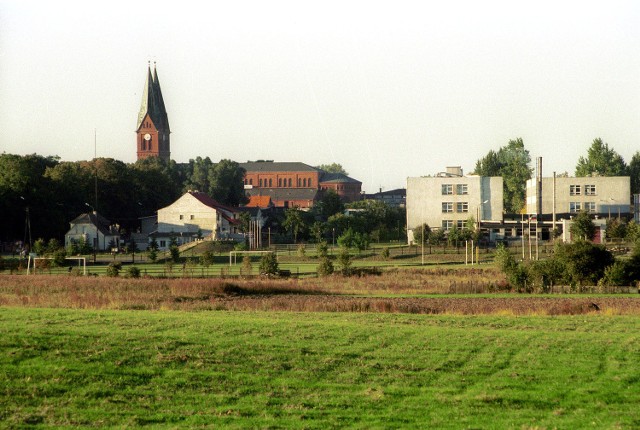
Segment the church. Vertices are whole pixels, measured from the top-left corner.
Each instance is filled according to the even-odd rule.
[[[156,66],[154,61],[153,74],[149,63],[147,76],[143,92],[136,130],[137,138],[137,160],[152,156],[160,157],[166,161],[170,160],[170,130],[167,112],[165,106],[159,81]]]

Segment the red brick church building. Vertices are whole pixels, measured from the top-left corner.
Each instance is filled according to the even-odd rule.
[[[247,196],[255,200],[255,196],[269,197],[272,204],[276,207],[291,207],[310,208],[328,190],[333,190],[341,197],[344,202],[351,202],[361,199],[361,182],[340,173],[329,173],[300,162],[285,162],[259,161],[255,162],[240,163],[241,167],[245,169],[244,185]]]
[[[157,73],[156,67],[154,62],[153,75],[149,64],[147,76],[143,92],[136,130],[137,138],[137,160],[152,156],[156,156],[168,161],[170,158],[170,130],[168,118]]]

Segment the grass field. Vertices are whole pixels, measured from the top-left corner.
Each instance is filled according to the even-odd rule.
[[[640,428],[640,321],[637,317],[590,315],[550,317],[450,316],[338,313],[97,311],[58,309],[33,309],[0,307],[0,421],[2,427],[126,427],[150,425],[156,427],[267,428],[512,428],[519,429],[568,428]]]

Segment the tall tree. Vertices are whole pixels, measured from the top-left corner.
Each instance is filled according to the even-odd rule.
[[[297,243],[297,237],[302,231],[305,225],[301,212],[298,207],[293,207],[285,210],[285,218],[282,224],[285,229],[293,234],[294,239],[294,243]]]
[[[630,177],[630,185],[632,194],[636,194],[640,193],[640,151],[636,151],[636,152],[632,157],[627,169],[627,172]]]
[[[322,164],[318,166],[315,167],[328,173],[340,173],[348,176],[348,172],[344,169],[342,165],[334,162],[335,163],[327,164]]]
[[[525,203],[526,189],[526,181],[531,178],[532,170],[530,167],[531,158],[528,150],[525,149],[523,141],[520,137],[509,141],[508,144],[500,148],[497,153],[491,149],[485,157],[478,160],[473,174],[484,176],[500,176],[503,178],[504,208],[507,213],[519,213],[523,208]]]
[[[576,177],[597,176],[624,176],[627,172],[627,167],[622,156],[619,154],[606,143],[603,143],[602,138],[596,138],[587,151],[587,157],[580,157],[577,164],[575,173]]]
[[[233,206],[237,206],[246,201],[243,182],[245,171],[238,163],[227,159],[223,159],[209,170],[208,180],[209,180],[209,195],[221,203]]]

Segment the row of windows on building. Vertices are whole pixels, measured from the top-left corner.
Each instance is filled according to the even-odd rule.
[[[460,195],[467,195],[468,193],[468,184],[456,184],[455,187],[455,194]],[[442,184],[442,195],[453,195],[454,193],[454,184]]]
[[[442,229],[446,230],[450,230],[455,225],[458,229],[462,229],[466,228],[466,220],[442,220]]]
[[[297,178],[297,187],[307,188],[312,186],[312,178]],[[274,183],[273,178],[260,178],[257,184],[260,187],[273,187]],[[292,178],[278,178],[277,187],[292,187],[293,183]],[[253,185],[253,178],[244,178],[244,185]]]
[[[570,193],[568,193],[572,196],[575,196],[582,195],[583,187],[582,185],[570,185]],[[597,195],[596,192],[596,186],[594,185],[584,185],[584,195],[589,196],[593,196]]]
[[[465,213],[469,212],[469,206],[468,202],[459,202],[455,203],[455,212],[461,213]],[[453,213],[454,211],[454,202],[442,202],[442,212],[445,213]]]
[[[442,202],[442,213],[454,213],[454,208],[457,213],[469,213],[469,206],[468,202]],[[596,202],[569,202],[569,213],[577,213],[583,210],[592,213],[596,213]]]

